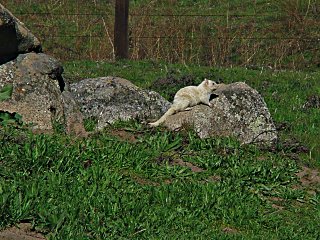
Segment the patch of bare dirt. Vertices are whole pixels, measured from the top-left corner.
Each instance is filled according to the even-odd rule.
[[[172,180],[170,179],[165,179],[164,182],[166,184],[171,184],[172,182]]]
[[[300,181],[302,185],[303,186],[307,187],[309,186],[320,185],[320,174],[318,170],[309,168],[304,166],[301,170],[297,173],[296,174]]]
[[[134,181],[141,185],[154,186],[159,186],[160,184],[156,182],[150,181],[152,180],[146,179],[138,176],[134,176],[132,177]]]
[[[160,186],[160,184],[159,183],[145,178],[134,173],[130,172],[126,170],[122,171],[121,172],[121,173],[130,178],[135,182],[141,185],[150,186]]]
[[[271,204],[272,208],[279,210],[283,210],[284,208],[284,207],[277,204],[272,204],[272,206]]]
[[[237,229],[229,227],[224,227],[222,230],[224,233],[235,234],[239,232]]]
[[[73,136],[80,138],[85,138],[89,136],[90,135],[89,132],[88,132],[84,129],[83,124],[79,123],[75,123],[71,125],[67,131],[67,133]]]
[[[269,197],[271,198],[267,198],[272,201],[272,208],[279,210],[283,210],[285,207],[280,204],[283,204],[284,200],[283,198],[275,197]]]
[[[178,166],[185,167],[189,168],[192,172],[196,173],[203,172],[206,170],[204,169],[199,167],[189,162],[187,162],[183,160],[176,156],[168,156],[160,155],[156,160],[156,162],[160,165],[164,163],[167,163],[173,166]]]
[[[171,164],[174,165],[185,167],[188,167],[191,171],[196,173],[205,171],[205,170],[201,168],[196,166],[193,164],[189,162],[184,161],[181,159],[177,159],[173,160]]]
[[[271,197],[269,198],[271,201],[278,202],[282,202],[285,200],[283,198],[277,197]]]
[[[123,130],[119,129],[115,129],[110,132],[111,135],[120,139],[120,140],[127,141],[133,143],[137,141],[136,137],[133,133]]]
[[[280,143],[282,144],[278,146],[277,145],[263,146],[260,148],[263,150],[269,151],[270,152],[277,153],[281,152],[284,156],[290,158],[294,160],[300,160],[300,154],[302,154],[309,153],[310,149],[306,146],[302,144],[302,143],[295,139],[287,139]]]
[[[186,167],[190,169],[193,173],[198,173],[205,172],[206,170],[191,163],[183,160],[178,157],[172,156],[174,155],[168,156],[160,155],[156,160],[157,164],[161,165],[162,164],[167,163],[172,166],[177,166]],[[211,175],[213,176],[209,176],[205,179],[200,181],[202,183],[209,183],[220,182],[221,180],[221,176],[217,175]],[[163,182],[166,184],[171,184],[173,180],[167,179]]]
[[[209,176],[204,182],[212,182],[210,183],[215,182],[220,182],[221,181],[221,177],[218,175],[211,175],[213,176]]]
[[[211,183],[216,183],[221,181],[221,177],[218,175],[214,175],[210,176],[205,179],[200,181],[202,184]]]
[[[1,232],[0,233],[0,240],[45,240],[46,238],[40,233],[32,229],[32,225],[29,223],[21,223],[16,226],[8,228]]]

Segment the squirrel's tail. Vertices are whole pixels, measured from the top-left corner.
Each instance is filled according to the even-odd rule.
[[[158,120],[156,122],[150,123],[149,124],[150,126],[155,127],[159,126],[162,123],[166,120],[168,116],[173,115],[176,111],[175,107],[173,106],[171,107],[170,107],[166,113]]]

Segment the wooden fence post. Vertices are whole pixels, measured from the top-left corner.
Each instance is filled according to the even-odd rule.
[[[118,59],[125,59],[129,57],[128,49],[129,49],[128,27],[128,18],[129,4],[129,0],[116,0],[115,5],[115,14],[114,35],[114,44],[115,58]]]

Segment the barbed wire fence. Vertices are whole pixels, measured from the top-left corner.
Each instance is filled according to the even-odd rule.
[[[278,68],[284,67],[295,68],[302,68],[312,66],[320,66],[320,30],[316,29],[320,22],[318,14],[299,15],[282,14],[271,12],[251,14],[196,14],[152,13],[152,9],[142,12],[133,11],[129,13],[129,51],[131,59],[148,59],[220,66],[230,66],[239,65],[243,66],[260,65]],[[54,12],[20,11],[15,13],[16,16],[26,22],[28,27],[39,37],[44,46],[44,50],[65,61],[82,60],[113,60],[115,56],[113,39],[114,29],[114,13],[111,9],[104,12],[72,12],[64,13]]]

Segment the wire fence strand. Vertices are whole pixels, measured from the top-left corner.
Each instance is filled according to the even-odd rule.
[[[320,62],[319,50],[320,42],[320,18],[318,13],[307,12],[301,13],[291,9],[287,11],[266,11],[258,13],[225,12],[217,13],[199,13],[188,11],[173,13],[169,10],[164,11],[147,6],[142,8],[134,8],[129,13],[129,30],[130,58],[135,59],[146,59],[164,60],[170,62],[189,62],[201,64],[225,66],[236,65],[266,65],[280,68],[284,67],[293,68],[299,68],[307,66],[317,66]],[[88,2],[88,11],[77,5],[74,10],[62,11],[58,10],[48,11],[49,7],[43,8],[43,11],[35,11],[27,8],[23,10],[15,11],[15,15],[22,19],[32,31],[36,32],[43,44],[45,50],[64,60],[88,59],[93,60],[104,60],[113,59],[114,55],[113,43],[114,15],[114,9],[108,8],[98,12],[98,6]]]

